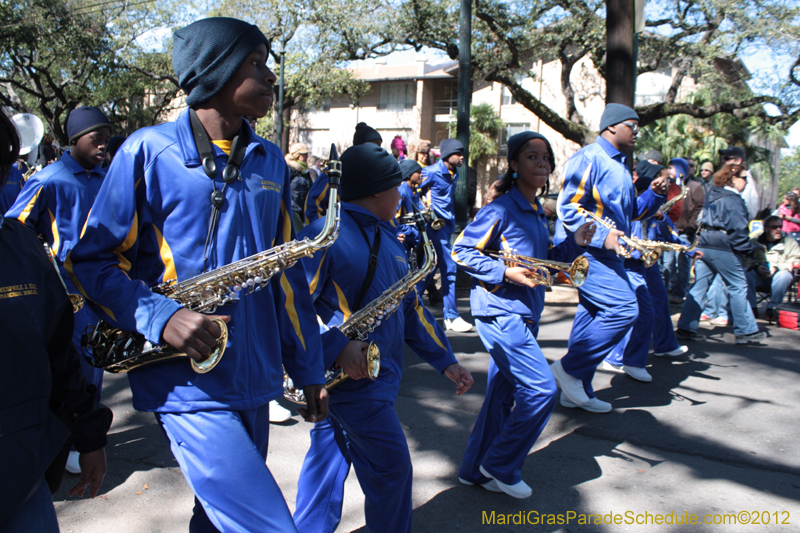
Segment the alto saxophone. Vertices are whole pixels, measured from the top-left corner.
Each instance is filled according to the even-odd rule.
[[[58,265],[55,259],[55,255],[47,242],[42,242],[47,256],[51,263],[54,267],[61,283],[67,293],[67,295],[73,307],[73,313],[77,313],[84,306],[85,302],[84,298],[80,294],[70,293],[63,278]]]
[[[633,251],[637,251],[641,254],[641,259],[648,268],[653,265],[658,259],[659,255],[658,251],[649,247],[650,244],[656,242],[633,238],[622,234],[619,238],[620,242],[620,255],[625,258],[631,258]],[[616,229],[615,223],[608,218],[602,219],[590,211],[584,210],[586,215],[597,223],[609,229]]]
[[[171,280],[152,288],[152,291],[177,301],[190,310],[207,314],[213,313],[217,308],[239,300],[241,295],[248,295],[263,288],[273,276],[292,266],[300,259],[330,246],[338,236],[340,219],[338,195],[338,188],[341,175],[341,166],[335,146],[331,145],[330,192],[328,208],[323,228],[315,238],[297,240],[266,250],[217,269],[199,275],[178,283]],[[101,320],[84,337],[83,344],[90,349],[94,357],[92,365],[113,373],[124,373],[144,365],[186,355],[168,344],[153,344],[140,334],[121,330]],[[228,333],[226,323],[219,319],[214,319],[222,332],[212,353],[201,361],[191,360],[192,368],[199,373],[207,373],[219,362],[226,348]]]
[[[409,273],[383,292],[379,297],[351,315],[338,329],[350,339],[366,341],[368,335],[388,317],[400,308],[406,295],[414,289],[417,283],[423,280],[436,264],[436,252],[425,231],[425,220],[421,212],[417,211],[413,214],[422,239],[425,256],[424,264],[420,268]],[[374,380],[378,375],[380,367],[380,351],[376,343],[371,342],[366,351],[367,366],[370,379]],[[292,379],[284,372],[284,398],[298,404],[306,404],[303,390],[295,388]],[[335,364],[326,371],[326,389],[331,389],[349,378],[342,368]]]
[[[446,223],[445,219],[437,218],[431,207],[428,207],[418,212],[423,218],[425,222],[430,222],[432,230],[440,230]],[[416,223],[416,213],[409,213],[397,217],[399,223],[408,225]]]
[[[552,285],[552,278],[549,271],[550,268],[562,271],[569,274],[571,283],[575,287],[581,286],[584,282],[588,273],[589,265],[588,259],[582,255],[576,258],[571,264],[535,258],[517,254],[515,250],[507,250],[502,251],[488,250],[485,253],[491,257],[503,260],[509,266],[521,266],[532,270],[531,274],[526,276],[536,284],[541,285],[548,286]]]
[[[689,246],[663,241],[654,241],[648,240],[644,241],[637,239],[636,240],[641,242],[650,248],[662,251],[666,250],[670,250],[678,252],[689,253],[694,251],[697,247],[699,240],[699,236],[703,229],[703,226],[701,222],[695,235],[694,241]]]
[[[686,188],[684,183],[682,181],[681,185],[681,189],[680,193],[671,199],[665,202],[659,209],[660,212],[666,215],[669,211],[674,205],[674,204],[683,199],[686,195]]]

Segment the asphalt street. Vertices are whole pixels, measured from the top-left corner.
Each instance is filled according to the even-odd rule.
[[[456,473],[473,423],[483,401],[489,357],[476,333],[447,334],[457,358],[471,371],[477,382],[471,391],[459,399],[452,384],[407,349],[403,381],[396,408],[406,433],[414,466],[414,532],[435,533],[484,531],[644,532],[679,531],[800,531],[800,409],[800,333],[758,322],[770,335],[761,346],[735,346],[732,328],[700,327],[710,338],[704,343],[689,344],[690,352],[677,358],[650,358],[648,368],[655,380],[647,385],[620,374],[599,371],[593,384],[599,398],[614,404],[611,414],[594,414],[557,405],[545,431],[526,460],[522,476],[533,489],[533,497],[522,501],[458,483]],[[93,500],[68,498],[66,489],[78,479],[68,474],[54,499],[62,532],[91,533],[186,533],[194,499],[152,414],[133,411],[126,376],[106,374],[103,400],[116,414],[107,449],[109,470],[100,495]],[[281,487],[290,508],[294,510],[297,479],[309,440],[309,426],[297,416],[291,422],[272,426],[268,464]],[[546,357],[552,362],[564,355],[577,299],[573,290],[558,288],[548,295],[538,340]],[[340,532],[364,531],[363,494],[355,475],[350,473]],[[458,299],[463,317],[469,318],[467,298]],[[442,308],[433,308],[439,320]]]

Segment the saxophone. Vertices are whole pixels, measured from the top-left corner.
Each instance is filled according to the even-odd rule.
[[[413,214],[423,242],[425,261],[420,268],[409,273],[383,292],[379,297],[351,315],[338,329],[350,339],[366,341],[368,334],[378,327],[388,317],[401,307],[404,297],[414,289],[417,283],[424,279],[436,264],[436,252],[425,231],[425,218],[418,210]],[[374,380],[378,375],[380,368],[380,351],[375,342],[370,342],[365,355],[370,379]],[[284,372],[284,398],[298,404],[305,404],[304,390],[295,388],[292,379]],[[350,377],[335,363],[330,369],[326,370],[326,389],[331,389]]]
[[[316,238],[297,240],[263,251],[220,268],[199,275],[178,283],[171,280],[152,288],[153,292],[166,296],[178,302],[190,310],[207,314],[212,313],[219,307],[238,301],[241,296],[251,294],[266,286],[271,277],[292,266],[300,259],[330,246],[338,235],[340,219],[338,196],[338,188],[341,175],[341,166],[335,146],[331,146],[330,196],[324,226]],[[94,357],[92,365],[113,373],[124,373],[144,365],[186,355],[168,344],[154,345],[141,334],[121,330],[105,322],[101,321],[84,335],[83,344],[90,349]],[[191,360],[192,368],[199,373],[207,373],[219,362],[226,348],[228,333],[226,323],[219,319],[214,319],[222,332],[212,353],[201,361]]]
[[[658,260],[659,254],[658,250],[654,249],[656,241],[650,241],[629,237],[623,234],[619,237],[620,243],[620,255],[625,258],[631,258],[633,251],[638,251],[641,255],[641,259],[648,268],[653,265]],[[584,210],[585,214],[595,222],[609,229],[616,229],[615,223],[611,220],[607,218],[601,219],[592,212]]]
[[[681,189],[680,193],[671,199],[665,202],[659,209],[660,212],[666,215],[673,206],[679,201],[683,199],[686,195],[686,188],[684,183],[682,181],[681,185]]]
[[[51,263],[54,267],[60,281],[65,290],[70,301],[73,307],[73,313],[77,313],[84,306],[85,302],[84,298],[80,294],[70,293],[63,278],[59,267],[56,260],[56,257],[51,248],[47,242],[43,242],[44,249],[47,256]]]

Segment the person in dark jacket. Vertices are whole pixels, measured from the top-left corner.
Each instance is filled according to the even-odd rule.
[[[309,151],[307,145],[300,143],[295,143],[290,147],[289,152],[285,157],[286,162],[289,167],[291,175],[291,189],[293,222],[296,232],[304,227],[304,210],[306,203],[306,198],[312,185],[307,163]]]
[[[751,255],[755,249],[749,238],[747,209],[740,193],[745,189],[747,182],[747,172],[743,165],[727,165],[715,174],[713,180],[714,185],[707,196],[701,219],[704,228],[700,238],[698,248],[704,254],[696,263],[696,279],[684,304],[676,332],[677,340],[701,341],[705,339],[696,333],[701,315],[703,302],[714,275],[720,275],[728,290],[731,310],[733,316],[736,344],[759,343],[767,334],[758,330],[752,311],[747,301],[747,286],[741,256]]]
[[[77,353],[71,347],[73,309],[54,267],[33,230],[15,220],[0,218],[0,313],[3,318],[0,333],[4,341],[4,348],[0,353],[0,446],[0,477],[3,481],[0,491],[0,532],[58,532],[58,523],[49,491],[56,491],[60,483],[71,441],[80,452],[81,478],[68,494],[82,496],[88,487],[91,498],[96,495],[106,473],[105,444],[112,417],[109,409],[95,402],[96,389],[86,382]],[[18,153],[19,143],[14,126],[4,113],[0,112],[0,185],[4,182]]]

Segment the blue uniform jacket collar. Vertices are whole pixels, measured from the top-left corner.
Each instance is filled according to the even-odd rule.
[[[181,114],[175,122],[175,129],[179,144],[181,148],[185,166],[190,168],[200,166],[201,164],[200,158],[191,128],[191,124],[189,112],[189,108],[186,108]],[[247,122],[243,121],[248,131],[250,141],[245,153],[245,159],[252,149],[258,149],[265,155],[266,151],[262,144],[256,140],[257,136]],[[215,155],[221,155],[227,156],[221,149],[212,143]],[[217,172],[221,172],[220,168]]]
[[[369,211],[357,205],[342,201],[341,204],[343,209],[357,221],[357,223],[365,229],[371,229],[376,225],[382,221],[379,218]]]
[[[509,194],[523,211],[529,211],[534,212],[539,214],[543,214],[538,198],[537,199],[535,204],[531,204],[523,194],[516,186],[512,186],[509,191],[508,195]]]
[[[626,156],[618,150],[608,141],[601,136],[597,136],[595,141],[611,158],[620,162],[624,165],[626,162]]]
[[[458,168],[455,168],[453,173],[451,173],[446,166],[444,161],[440,159],[436,164],[441,175],[443,177],[454,181],[458,175]]]
[[[105,177],[106,172],[101,165],[97,165],[88,171],[77,162],[71,155],[71,151],[66,151],[62,156],[60,161],[64,164],[67,169],[75,175],[81,175],[90,177],[93,175],[101,178]]]

